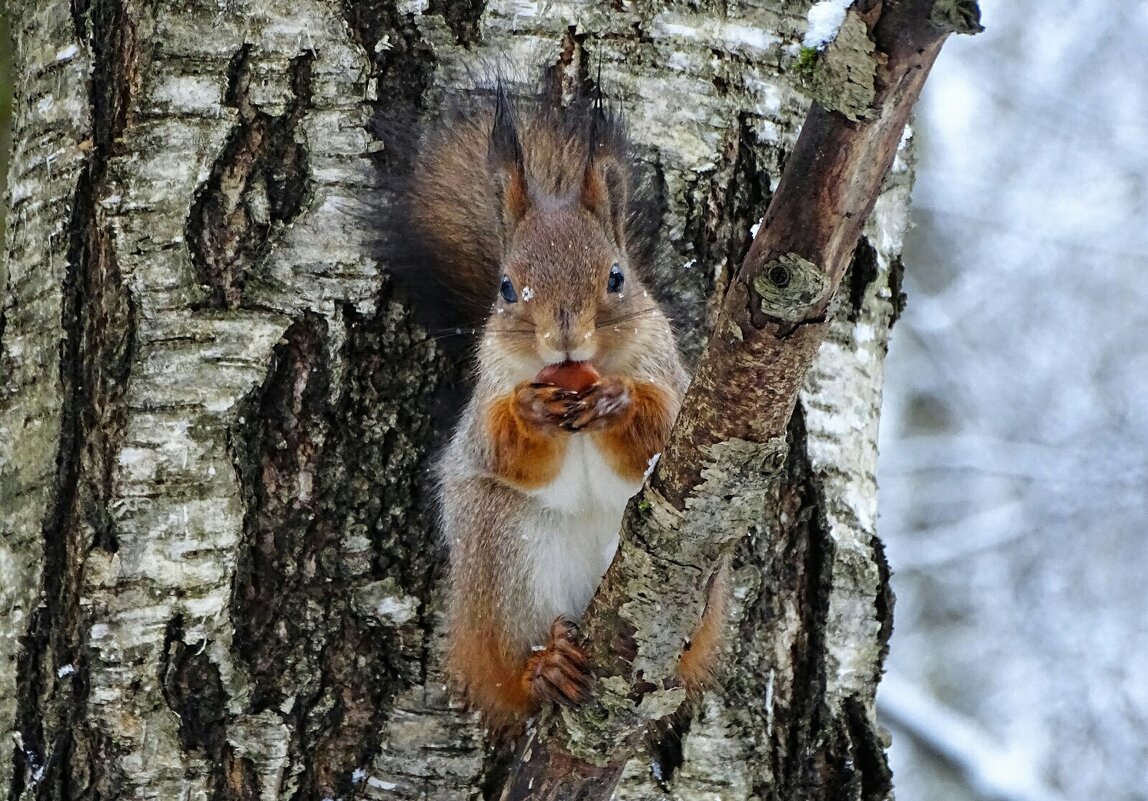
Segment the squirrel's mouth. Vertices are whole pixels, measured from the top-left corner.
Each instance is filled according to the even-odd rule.
[[[549,364],[540,370],[536,377],[536,382],[553,385],[574,391],[581,391],[595,384],[600,378],[600,373],[590,361],[574,361],[569,360],[554,364]]]

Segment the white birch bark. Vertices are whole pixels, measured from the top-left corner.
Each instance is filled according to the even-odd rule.
[[[445,363],[419,335],[370,256],[373,143],[365,128],[371,111],[418,93],[470,88],[476,64],[507,63],[526,74],[555,63],[571,82],[601,66],[603,86],[627,111],[636,141],[663,185],[666,231],[677,259],[676,288],[694,310],[683,339],[695,354],[704,336],[705,298],[741,256],[807,106],[792,76],[806,8],[775,3],[665,7],[640,3],[338,4],[312,0],[234,0],[173,5],[104,0],[74,18],[71,5],[48,0],[17,9],[17,111],[0,338],[0,610],[0,736],[19,752],[0,760],[0,785],[14,797],[307,798],[451,799],[473,797],[498,767],[467,718],[451,705],[438,670],[437,552],[419,504],[417,463],[431,443],[427,399]],[[683,740],[683,765],[659,788],[644,757],[631,764],[618,798],[769,798],[801,773],[782,733],[813,701],[872,725],[872,700],[887,633],[883,557],[874,549],[876,428],[885,344],[896,305],[909,169],[902,163],[867,231],[866,270],[843,302],[802,397],[805,436],[792,477],[762,521],[794,536],[753,538],[738,555],[730,669]],[[826,616],[805,664],[792,656],[809,646],[811,616],[804,578],[776,587],[794,555],[815,564]],[[122,120],[101,82],[117,82],[125,100]],[[122,357],[127,382],[107,379]]]

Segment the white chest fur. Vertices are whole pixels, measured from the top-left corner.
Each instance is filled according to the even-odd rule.
[[[560,474],[550,485],[530,493],[536,506],[523,522],[522,537],[532,562],[538,624],[544,631],[555,616],[562,615],[577,619],[583,612],[615,552],[622,514],[628,499],[640,489],[640,482],[626,481],[614,472],[587,435],[575,435],[571,439]]]

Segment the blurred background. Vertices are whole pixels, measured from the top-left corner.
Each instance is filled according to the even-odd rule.
[[[905,247],[907,310],[893,331],[880,447],[881,527],[893,569],[897,602],[888,676],[879,694],[879,709],[892,733],[897,795],[902,801],[989,799],[1148,799],[1148,364],[1148,68],[1148,4],[1140,0],[981,0],[983,35],[949,39],[928,82],[915,122],[920,162],[913,199],[914,228]]]
[[[926,89],[914,126],[920,156],[911,234],[905,251],[908,308],[894,330],[882,427],[881,519],[898,597],[889,672],[878,699],[883,722],[892,732],[897,795],[901,801],[1148,799],[1148,482],[1148,129],[1148,4],[1140,0],[982,0],[984,35],[949,39]],[[10,90],[6,19],[0,3],[0,164],[7,161]]]

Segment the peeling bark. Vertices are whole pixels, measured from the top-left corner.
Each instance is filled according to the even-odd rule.
[[[559,97],[600,71],[607,94],[622,103],[655,183],[673,263],[667,266],[668,293],[680,299],[684,347],[696,360],[752,237],[748,232],[775,191],[807,102],[795,54],[805,10],[770,1],[742,7],[558,2],[542,7],[464,0],[398,3],[393,0],[245,0],[168,5],[132,0],[26,0],[12,6],[17,78],[5,273],[0,273],[0,736],[0,787],[13,798],[497,798],[511,764],[448,698],[439,668],[442,554],[425,507],[423,461],[451,421],[441,388],[458,385],[464,368],[420,328],[372,255],[389,183],[416,131],[394,129],[396,107],[409,117],[472,85],[474,65],[501,63],[544,76]],[[709,503],[726,515],[732,502],[750,535],[734,546],[731,670],[690,716],[652,731],[649,753],[608,768],[620,798],[887,798],[889,781],[871,703],[891,617],[886,571],[875,529],[872,472],[884,342],[896,310],[909,165],[901,162],[887,186],[830,323],[792,424],[763,439],[722,437],[710,447]],[[667,588],[653,603],[680,600],[682,620],[698,613],[707,573],[649,560],[634,575]],[[637,656],[651,676],[680,643],[668,627],[659,645]],[[655,719],[681,703],[680,689],[647,694],[643,714]],[[675,514],[673,504],[630,511],[632,515]],[[761,465],[781,476],[765,483]]]

